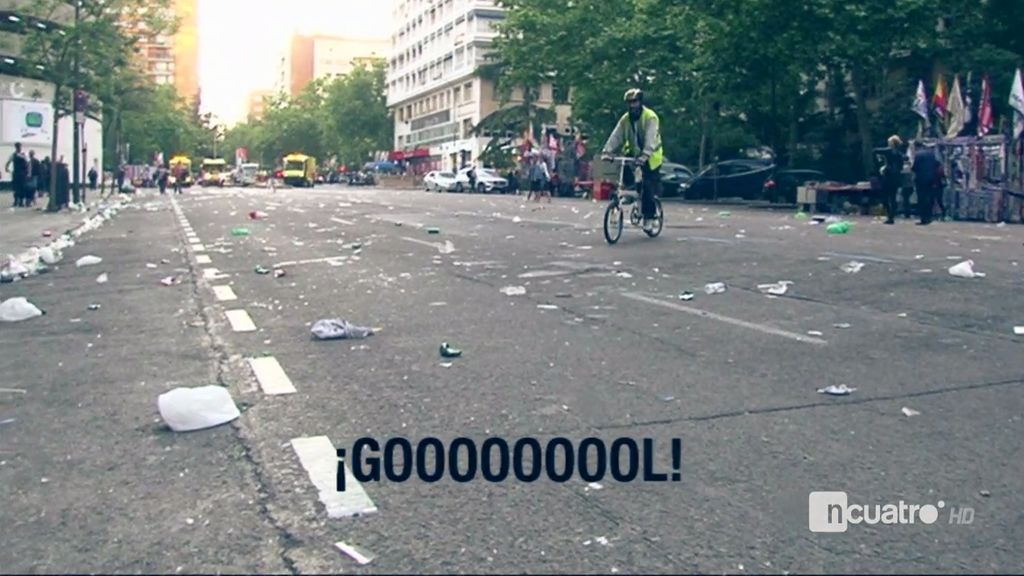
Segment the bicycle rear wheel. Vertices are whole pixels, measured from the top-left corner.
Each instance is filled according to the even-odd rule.
[[[652,238],[656,237],[661,233],[664,223],[664,219],[662,205],[659,198],[654,198],[653,200],[655,204],[655,221],[650,231],[644,230],[645,234]]]
[[[622,210],[617,201],[613,201],[606,208],[604,219],[604,235],[608,244],[614,244],[620,239],[623,228],[623,215]]]

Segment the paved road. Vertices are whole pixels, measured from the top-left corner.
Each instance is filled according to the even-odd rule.
[[[319,186],[312,190],[196,190],[175,200],[145,198],[67,255],[104,256],[111,282],[95,284],[97,270],[65,266],[49,275],[0,288],[0,296],[31,294],[49,314],[2,330],[0,368],[23,393],[0,393],[0,441],[0,515],[5,535],[0,564],[13,570],[349,572],[1020,572],[1023,540],[1022,367],[1014,324],[1024,325],[1020,227],[956,223],[887,226],[860,218],[850,235],[835,236],[790,214],[667,204],[668,226],[656,241],[630,229],[615,247],[606,246],[599,231],[603,205],[576,200],[524,205],[521,198]],[[359,491],[316,490],[311,451],[298,455],[294,439],[320,438],[348,451],[363,436],[422,438],[550,438],[654,439],[653,468],[672,472],[671,439],[683,441],[679,482],[523,482],[361,482],[371,513],[346,517]],[[808,494],[815,491],[844,491],[850,504],[943,505],[934,525],[851,525],[840,535],[808,530]],[[233,425],[186,434],[167,431],[155,410],[156,395],[177,385],[226,384],[244,413]],[[309,328],[320,318],[339,318],[384,329],[366,340],[313,341]],[[246,360],[273,357],[297,392],[268,395]],[[946,268],[969,257],[985,278],[955,279]],[[236,332],[225,317],[226,310],[245,310],[256,330]],[[333,547],[341,540],[374,555],[365,567]],[[792,281],[780,298],[761,295],[758,284]],[[817,389],[842,383],[857,390],[845,398],[821,395]],[[949,525],[950,511],[973,509],[971,525]],[[465,351],[449,363],[437,353],[443,340]],[[214,286],[230,286],[237,300],[219,301]],[[165,288],[156,281],[174,272],[186,283]],[[286,270],[282,278],[252,272],[257,265]],[[725,294],[704,294],[708,282],[726,282]],[[341,507],[342,517],[330,518],[320,497]],[[856,274],[840,269],[851,260],[865,264]]]

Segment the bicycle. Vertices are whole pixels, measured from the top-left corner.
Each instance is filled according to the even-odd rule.
[[[604,235],[608,244],[615,244],[621,237],[624,225],[624,220],[622,206],[631,206],[630,213],[630,223],[636,227],[640,227],[643,220],[641,208],[641,192],[643,184],[643,178],[641,166],[632,157],[614,157],[606,161],[621,163],[618,185],[606,209],[604,219]],[[654,226],[649,230],[643,230],[650,238],[657,237],[662,231],[664,220],[663,211],[660,199],[653,198],[655,209]],[[630,164],[634,172],[635,189],[631,189],[625,185],[626,166]]]

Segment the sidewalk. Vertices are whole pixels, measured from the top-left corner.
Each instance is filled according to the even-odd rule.
[[[30,208],[15,208],[11,206],[13,200],[10,193],[0,194],[0,260],[11,254],[17,257],[33,247],[40,247],[50,244],[66,231],[76,228],[95,215],[97,205],[116,200],[116,196],[101,198],[98,191],[90,191],[87,195],[87,211],[65,210],[53,213],[45,211],[47,198],[37,199],[37,206]],[[50,236],[43,236],[46,231],[50,231]]]

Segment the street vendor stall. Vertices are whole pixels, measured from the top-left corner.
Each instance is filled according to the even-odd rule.
[[[942,192],[944,202],[954,220],[1024,223],[1024,190],[1021,179],[1020,140],[1011,141],[1004,135],[991,135],[983,137],[960,137],[935,141],[939,158],[947,178],[947,184]]]

